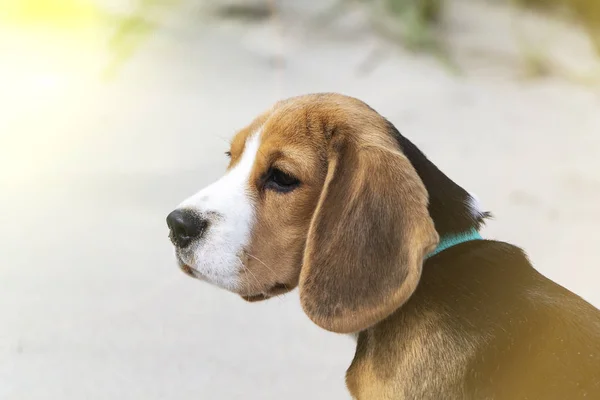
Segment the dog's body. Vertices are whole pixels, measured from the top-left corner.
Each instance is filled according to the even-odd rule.
[[[458,241],[447,249],[437,242],[479,229],[488,214],[479,209],[473,197],[443,174],[390,123],[360,101],[335,94],[319,94],[290,99],[279,103],[238,134],[231,147],[232,160],[227,176],[184,202],[168,219],[180,267],[190,275],[238,293],[247,300],[262,300],[299,286],[303,309],[316,324],[333,332],[358,334],[356,355],[347,373],[347,386],[355,399],[600,399],[600,312],[588,303],[537,273],[519,248],[505,243],[486,240]]]

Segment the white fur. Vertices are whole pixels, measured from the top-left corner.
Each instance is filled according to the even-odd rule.
[[[482,211],[483,209],[480,202],[478,197],[473,193],[469,192],[469,197],[467,201],[470,213],[474,216],[477,217],[481,216],[484,212]]]
[[[248,138],[240,161],[225,175],[217,181],[184,201],[179,207],[193,210],[209,220],[209,226],[205,235],[185,249],[176,249],[177,254],[185,264],[195,270],[195,275],[217,286],[230,290],[235,291],[238,286],[238,275],[243,267],[239,257],[248,244],[254,219],[254,202],[249,193],[249,179],[257,154],[260,142],[260,131]]]

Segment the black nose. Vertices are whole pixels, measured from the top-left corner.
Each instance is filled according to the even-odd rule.
[[[172,212],[168,215],[166,220],[170,231],[170,237],[174,244],[179,247],[185,247],[190,244],[193,240],[198,239],[204,234],[208,225],[208,221],[202,218],[192,211],[184,209],[179,209]]]

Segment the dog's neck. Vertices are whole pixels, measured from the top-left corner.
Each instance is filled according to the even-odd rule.
[[[441,171],[411,142],[403,136],[393,125],[389,123],[390,134],[396,139],[401,149],[413,166],[424,184],[429,196],[429,212],[433,220],[436,229],[442,240],[453,235],[471,234],[473,230],[478,231],[484,223],[485,219],[491,217],[490,213],[481,210],[476,198],[454,182]]]

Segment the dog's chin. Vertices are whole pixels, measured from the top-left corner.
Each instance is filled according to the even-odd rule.
[[[289,285],[281,283],[277,283],[264,292],[255,294],[247,295],[240,295],[243,299],[249,302],[255,302],[267,300],[275,296],[281,295],[291,291],[293,289],[293,285]]]
[[[257,302],[267,300],[273,297],[266,294],[260,293],[262,294],[252,295],[240,295],[242,299],[243,299],[249,302]]]

